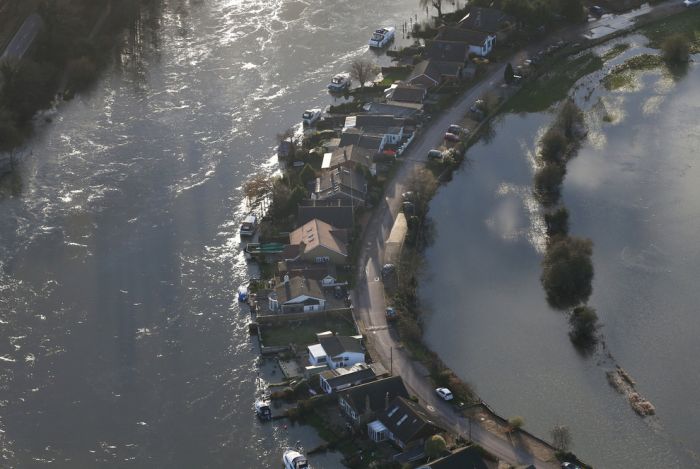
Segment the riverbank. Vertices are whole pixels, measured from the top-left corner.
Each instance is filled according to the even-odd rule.
[[[148,11],[152,18],[157,18],[158,2],[134,0],[119,3],[119,8],[112,8],[112,0],[103,0],[96,2],[85,2],[74,0],[65,2],[48,2],[37,4],[36,10],[31,10],[26,18],[36,20],[30,25],[37,29],[25,39],[26,32],[18,31],[28,43],[20,44],[19,51],[6,51],[3,58],[2,87],[0,93],[0,174],[11,171],[22,152],[22,146],[32,134],[39,114],[63,99],[68,99],[77,93],[88,89],[112,60],[114,48],[124,42],[123,34],[143,11]],[[16,7],[14,14],[21,14]]]

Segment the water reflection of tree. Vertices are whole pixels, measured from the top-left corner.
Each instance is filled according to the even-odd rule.
[[[143,91],[147,82],[149,63],[158,62],[161,57],[161,46],[160,25],[164,8],[163,1],[152,1],[142,4],[134,13],[135,17],[125,32],[121,47],[117,51],[116,59],[118,67],[129,77],[137,90]]]

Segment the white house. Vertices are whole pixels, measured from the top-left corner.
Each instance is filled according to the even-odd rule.
[[[353,386],[372,381],[377,378],[377,373],[373,367],[364,363],[359,363],[348,368],[342,367],[324,371],[319,374],[319,382],[320,386],[327,394],[331,394]]]
[[[308,346],[310,365],[316,365],[327,364],[330,369],[334,369],[340,367],[350,367],[356,364],[365,362],[365,354],[360,339],[355,337],[331,335],[319,338],[319,344]]]

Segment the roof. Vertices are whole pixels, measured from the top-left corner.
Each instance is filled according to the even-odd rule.
[[[451,40],[434,40],[426,41],[425,57],[431,59],[439,61],[456,62],[463,62],[468,58],[469,52],[469,45],[472,44],[471,39],[464,42],[459,42]],[[483,41],[476,43],[479,44],[483,44]],[[466,33],[470,31],[463,31]],[[476,33],[481,35],[482,33]]]
[[[375,151],[355,145],[350,145],[341,147],[335,149],[330,155],[327,168],[332,168],[343,165],[350,162],[362,165],[369,168],[372,164]],[[325,169],[322,165],[322,169]]]
[[[378,415],[377,419],[381,421],[396,438],[405,444],[415,440],[431,436],[442,431],[430,418],[426,411],[417,404],[403,397],[397,397],[391,403],[388,408]]]
[[[378,151],[383,141],[383,136],[378,133],[373,133],[365,132],[361,129],[351,128],[342,132],[338,146],[343,147],[351,145],[370,150]]]
[[[419,469],[489,469],[489,465],[484,460],[479,449],[473,445],[468,447],[460,448],[449,455],[429,463]]]
[[[354,116],[349,116],[346,120],[346,127],[353,127],[362,129],[371,128],[399,128],[403,126],[406,120],[390,114],[359,114]]]
[[[355,197],[359,198],[363,198],[367,188],[367,183],[363,175],[357,171],[341,167],[328,171],[323,172],[321,177],[317,178],[316,188],[315,193],[341,191],[350,194]]]
[[[327,223],[339,229],[349,229],[353,227],[354,221],[354,209],[352,205],[344,204],[344,201],[338,200],[304,200],[298,207],[298,215],[297,220],[299,224],[304,224],[314,219],[318,219]]]
[[[361,363],[348,368],[337,368],[325,371],[320,374],[332,388],[342,386],[353,383],[371,381],[376,377],[375,371],[370,367],[367,364]]]
[[[315,344],[313,345],[309,345],[307,348],[310,354],[314,356],[315,357],[321,357],[326,355],[326,354],[323,348],[320,344]]]
[[[471,7],[469,13],[457,23],[460,28],[494,33],[504,29],[507,23],[513,24],[516,20],[510,15],[506,14],[500,10],[491,8],[475,7]]]
[[[439,39],[443,42],[448,44],[457,42],[465,44],[476,45],[482,46],[490,34],[487,32],[461,28],[457,28],[442,26],[436,38]],[[468,54],[468,48],[467,50],[467,56]]]
[[[286,303],[304,295],[321,300],[326,299],[317,280],[309,279],[299,276],[294,277],[290,278],[288,283],[284,282],[275,287],[275,292],[280,303]]]
[[[356,386],[350,388],[339,393],[342,398],[358,412],[365,411],[367,399],[369,399],[370,410],[376,412],[385,409],[388,394],[389,401],[399,396],[404,397],[408,397],[408,393],[400,376],[391,377]]]
[[[321,280],[329,276],[335,279],[336,277],[336,268],[334,264],[329,262],[319,263],[314,263],[303,261],[298,261],[290,260],[288,261],[280,261],[277,265],[277,269],[280,276],[282,276],[286,274],[292,276],[302,276],[308,279]]]
[[[342,336],[334,335],[332,336],[320,338],[319,342],[329,357],[335,357],[345,353],[364,353],[362,346],[361,341],[355,338],[348,336]]]
[[[308,252],[321,246],[347,257],[348,250],[347,245],[347,234],[345,230],[340,230],[325,222],[317,219],[313,219],[290,233],[289,237],[290,241],[290,245],[303,245],[302,252]]]
[[[401,83],[396,86],[391,95],[391,100],[403,102],[422,103],[427,91],[424,87],[416,86],[404,83]]]
[[[426,76],[436,84],[437,84],[441,81],[443,76],[454,76],[458,75],[460,70],[464,63],[464,60],[458,62],[440,61],[431,59],[429,60],[424,60],[417,65],[408,80],[410,82],[423,75]]]
[[[380,113],[378,114],[390,113],[397,116],[409,118],[413,117],[417,114],[417,110],[412,108],[408,108],[396,104],[374,103],[368,103],[365,108],[366,111],[370,113]]]

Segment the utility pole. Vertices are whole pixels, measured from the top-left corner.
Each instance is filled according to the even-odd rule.
[[[393,376],[393,347],[394,346],[390,347],[390,375]]]

